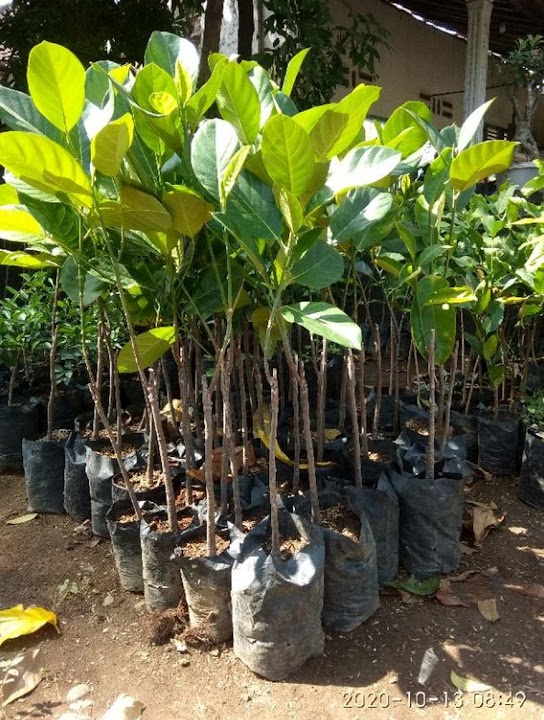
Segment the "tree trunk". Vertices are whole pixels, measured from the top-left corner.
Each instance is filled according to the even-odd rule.
[[[204,83],[209,76],[210,72],[208,64],[208,57],[210,53],[218,52],[219,48],[223,10],[223,0],[208,0],[205,15],[205,21],[202,45],[200,66],[199,73],[199,80],[200,84]]]
[[[238,32],[238,52],[241,59],[248,60],[251,58],[253,49],[254,21],[254,15],[253,0],[237,0],[239,21]]]

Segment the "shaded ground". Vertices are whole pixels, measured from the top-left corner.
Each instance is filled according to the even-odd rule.
[[[119,693],[126,692],[145,703],[144,719],[171,720],[182,718],[285,719],[308,720],[342,718],[356,720],[372,709],[371,718],[403,719],[408,717],[445,718],[542,718],[544,714],[544,599],[529,597],[505,586],[544,583],[544,516],[517,500],[513,478],[477,483],[470,496],[475,500],[494,501],[507,515],[500,529],[492,530],[480,552],[464,556],[460,570],[498,568],[491,581],[501,619],[494,623],[485,620],[476,607],[446,607],[435,601],[401,597],[398,593],[383,595],[381,606],[369,621],[348,636],[328,637],[324,655],[312,660],[286,682],[272,683],[257,678],[235,658],[230,647],[181,655],[170,646],[150,646],[150,621],[141,596],[123,592],[119,587],[108,541],[92,547],[85,537],[74,535],[75,522],[64,516],[42,516],[24,525],[8,526],[4,521],[27,512],[23,478],[0,476],[0,608],[34,604],[56,610],[61,621],[62,635],[47,627],[29,637],[5,643],[0,650],[0,660],[20,650],[39,646],[43,653],[46,677],[33,693],[0,711],[0,719],[57,718],[67,711],[66,692],[77,683],[91,683],[95,718],[99,718]],[[452,669],[464,676],[471,674],[489,685],[491,690],[454,700],[455,688],[449,680]],[[425,650],[432,647],[440,660],[425,687],[416,682]]]

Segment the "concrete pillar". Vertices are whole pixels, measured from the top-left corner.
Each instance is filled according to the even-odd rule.
[[[468,29],[465,72],[464,105],[464,119],[474,110],[486,101],[486,93],[489,41],[490,21],[493,4],[493,0],[466,0],[468,12]],[[483,127],[481,126],[475,140],[482,140]]]

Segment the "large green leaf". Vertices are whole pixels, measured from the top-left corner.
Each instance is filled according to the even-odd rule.
[[[349,115],[346,113],[341,113],[333,109],[328,109],[320,118],[310,133],[310,137],[315,154],[318,162],[324,162],[332,158],[337,152],[337,148],[340,140],[349,122]]]
[[[61,286],[66,295],[74,302],[79,303],[79,269],[75,260],[72,256],[68,256],[61,269],[60,276],[60,280]],[[83,291],[83,303],[86,308],[96,300],[106,289],[108,285],[98,278],[87,272],[82,271]]]
[[[345,97],[337,103],[335,110],[340,113],[348,115],[349,121],[344,131],[337,141],[336,145],[329,153],[329,157],[335,155],[339,155],[350,149],[360,136],[364,121],[371,105],[379,99],[381,92],[381,88],[373,85],[366,85],[360,84]]]
[[[357,239],[359,235],[371,226],[384,218],[391,208],[393,200],[391,194],[372,188],[356,188],[348,193],[330,217],[330,230],[332,239],[338,244]]]
[[[56,141],[60,140],[61,134],[56,127],[49,122],[37,109],[29,95],[10,88],[0,86],[0,120],[10,129],[42,134]]]
[[[191,160],[194,173],[204,189],[216,201],[220,201],[222,179],[233,157],[240,148],[239,140],[235,130],[231,124],[221,119],[203,120],[194,136],[191,145]]]
[[[7,251],[0,248],[0,265],[11,266],[28,269],[42,269],[55,266],[54,257],[42,254],[34,255],[20,251]]]
[[[362,336],[360,327],[355,323],[339,308],[324,302],[301,302],[294,305],[284,306],[279,310],[286,322],[299,324],[313,334],[318,335],[342,346],[360,349],[362,345]]]
[[[171,214],[174,227],[177,231],[186,236],[193,237],[200,231],[203,226],[211,217],[213,209],[200,195],[190,188],[175,185],[163,197],[163,203]]]
[[[295,120],[285,115],[277,115],[270,118],[265,125],[262,134],[262,156],[265,167],[271,178],[281,187],[299,196],[306,191],[312,178],[315,161],[315,157],[309,136]]]
[[[198,74],[199,64],[199,56],[197,51],[193,44],[189,41],[171,33],[162,31],[153,31],[147,45],[144,57],[145,64],[154,63],[167,72],[170,76],[174,77],[176,73],[176,63],[180,62],[189,73],[193,83],[196,79]]]
[[[341,279],[344,271],[344,261],[342,255],[334,248],[322,239],[318,239],[311,244],[308,249],[304,250],[293,264],[290,271],[292,281],[302,286],[317,290],[328,287]]]
[[[90,181],[82,168],[67,150],[45,136],[17,131],[10,131],[0,134],[0,164],[4,165],[12,174],[34,188],[49,194],[66,196],[76,205],[92,207],[92,195]]]
[[[29,56],[27,77],[30,94],[37,109],[57,128],[67,133],[75,126],[81,116],[85,100],[85,84],[86,78],[83,66],[74,54],[65,47],[47,41],[43,41],[31,49]]]
[[[297,53],[288,63],[282,87],[282,91],[285,95],[290,96],[303,63],[310,49],[311,48],[304,48]]]
[[[504,140],[482,142],[462,150],[453,160],[450,169],[450,180],[454,189],[461,192],[472,187],[477,183],[493,174],[504,172],[512,164],[514,153],[517,143]]]
[[[222,118],[234,126],[242,143],[251,145],[259,132],[261,107],[257,91],[243,67],[235,62],[230,62],[226,67],[223,77],[223,81],[217,96],[217,104]]]
[[[432,115],[427,105],[418,101],[409,101],[396,109],[383,126],[381,137],[382,143],[402,153],[403,158],[407,158],[423,146],[427,140],[427,132],[415,121],[414,114],[429,122]]]
[[[131,115],[127,113],[121,117],[111,122],[100,130],[91,141],[91,161],[97,170],[107,176],[116,176],[120,170],[122,162],[133,141],[134,129],[134,123]]]
[[[357,147],[352,150],[341,160],[333,159],[326,185],[336,194],[357,187],[361,187],[375,183],[391,174],[403,158],[400,153],[390,148],[375,146]]]
[[[0,238],[11,241],[22,242],[31,242],[36,239],[43,239],[44,232],[41,226],[35,218],[24,207],[11,205],[0,206]]]
[[[427,357],[433,328],[435,332],[435,361],[437,365],[444,364],[450,356],[454,346],[456,330],[456,312],[454,307],[448,304],[438,305],[431,303],[432,294],[449,289],[449,285],[444,278],[432,275],[420,279],[417,284],[412,306],[411,319],[412,334],[418,350],[425,357]]]
[[[235,224],[241,228],[244,233],[255,239],[272,240],[277,240],[281,238],[282,226],[282,216],[275,203],[273,192],[269,186],[250,173],[243,171],[239,176],[232,190],[227,203],[226,214],[234,220]]]
[[[274,112],[275,108],[272,83],[270,77],[264,68],[256,65],[249,74],[249,78],[256,90],[260,104],[260,127],[262,127]]]
[[[135,356],[132,345],[129,341],[120,351],[118,357],[117,365],[119,373],[133,373],[151,366],[163,356],[175,342],[176,336],[175,328],[170,326],[156,328],[140,334],[135,339],[136,351],[138,355],[139,363]]]
[[[194,128],[215,101],[223,80],[224,74],[229,61],[224,57],[220,62],[216,63],[213,69],[210,77],[189,100],[186,106],[186,110],[189,124]]]
[[[488,109],[494,101],[494,97],[492,99],[475,109],[466,119],[461,126],[457,146],[458,151],[461,151],[467,147],[475,136],[484,116]]]
[[[144,232],[151,231],[165,232],[172,226],[172,219],[169,213],[161,203],[153,196],[131,187],[121,187],[119,201],[111,200],[105,200],[100,205],[100,214],[102,221],[106,227],[116,227],[126,229],[139,230]]]

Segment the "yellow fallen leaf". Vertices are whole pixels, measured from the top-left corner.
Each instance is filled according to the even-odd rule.
[[[481,682],[474,678],[460,676],[456,672],[452,670],[450,676],[451,681],[456,688],[464,692],[482,692],[490,689],[489,685]]]
[[[478,601],[477,605],[478,609],[484,618],[490,622],[495,622],[501,618],[497,610],[496,599],[492,598]]]
[[[59,633],[58,619],[55,613],[40,607],[29,607],[24,610],[23,605],[18,605],[5,610],[0,610],[0,646],[7,640],[16,638],[22,635],[30,634],[36,631],[46,624],[51,623]]]
[[[331,442],[335,440],[342,435],[342,431],[336,428],[326,428],[324,431],[324,438],[327,442]]]
[[[16,525],[25,523],[34,519],[38,516],[38,513],[29,513],[10,520],[6,521],[6,524],[12,525]]]
[[[42,678],[41,660],[39,647],[28,651],[23,654],[3,663],[0,663],[0,706],[5,707],[10,703],[32,691],[38,685]]]

